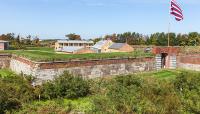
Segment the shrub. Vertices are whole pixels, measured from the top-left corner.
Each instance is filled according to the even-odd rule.
[[[33,89],[31,85],[28,80],[20,76],[12,75],[14,76],[11,76],[0,78],[0,109],[0,113],[5,113],[6,109],[8,111],[12,111],[14,109],[19,109],[21,107],[22,103],[31,101],[32,100],[35,98],[33,91]]]
[[[176,79],[174,83],[175,87],[175,88],[181,99],[183,107],[184,112],[191,113],[200,113],[200,73],[196,72],[193,72],[183,71]]]
[[[157,113],[164,114],[169,113],[176,114],[180,113],[181,105],[180,99],[179,98],[174,89],[173,83],[169,83],[169,82],[163,80],[159,80],[149,77],[142,78],[138,76],[134,75],[130,75],[126,76],[122,76],[114,78],[107,87],[107,93],[105,93],[93,99],[93,101],[95,105],[94,111],[98,113],[104,112],[109,113],[148,113]]]
[[[70,104],[66,105],[65,106],[63,102],[59,103],[58,103],[55,101],[49,101],[43,102],[45,101],[39,101],[41,102],[36,102],[29,104],[25,104],[21,110],[19,111],[15,111],[16,114],[67,114],[69,113],[71,109],[71,105]]]
[[[43,85],[43,94],[42,92],[43,97],[48,99],[59,98],[77,98],[87,96],[89,93],[89,85],[88,81],[83,79],[83,78],[78,76],[74,76],[68,73],[69,72],[63,72],[65,73],[54,80],[48,82]]]

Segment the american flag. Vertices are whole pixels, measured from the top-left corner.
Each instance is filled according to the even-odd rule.
[[[176,1],[177,0],[171,0],[170,14],[176,17],[174,18],[178,21],[184,20],[183,19],[183,12],[180,6]]]

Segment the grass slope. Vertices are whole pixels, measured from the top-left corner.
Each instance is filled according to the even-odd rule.
[[[61,61],[76,60],[80,60],[97,59],[114,58],[119,58],[136,57],[150,57],[154,56],[150,53],[145,53],[140,51],[136,51],[131,53],[124,53],[126,52],[120,53],[105,53],[95,54],[97,53],[91,54],[59,54],[54,52],[52,48],[38,47],[30,47],[32,48],[27,48],[27,50],[16,50],[0,51],[0,53],[11,53],[19,56],[28,58],[32,60],[40,62],[41,61]]]

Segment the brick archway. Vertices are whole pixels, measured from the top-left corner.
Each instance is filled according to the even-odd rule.
[[[156,55],[156,67],[157,69],[168,68],[175,69],[177,67],[177,63],[176,60],[178,53],[179,55],[180,49],[179,47],[155,47],[154,49],[153,47],[152,53]]]

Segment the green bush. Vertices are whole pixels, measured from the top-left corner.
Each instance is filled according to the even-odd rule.
[[[14,114],[72,114],[78,114],[78,112],[84,112],[86,113],[91,111],[93,106],[91,102],[90,96],[86,98],[74,99],[73,100],[67,99],[58,99],[43,101],[36,101],[29,103],[23,104],[22,108],[18,111],[15,111]]]
[[[180,113],[181,107],[181,102],[179,98],[174,89],[173,83],[170,83],[166,81],[162,80],[155,79],[150,77],[142,78],[138,76],[134,75],[129,75],[127,76],[122,76],[114,78],[114,80],[111,80],[110,85],[107,85],[106,92],[106,93],[99,95],[93,99],[93,101],[95,105],[94,112],[99,113],[103,112],[108,113],[114,113],[118,114],[125,113],[148,113],[146,114],[157,113],[164,114],[168,113],[172,114],[176,114]]]
[[[63,102],[59,102],[59,104],[56,100],[54,101],[45,101],[47,102],[42,101],[38,102],[34,102],[30,104],[26,104],[22,107],[20,111],[16,111],[13,113],[18,114],[68,114],[70,112],[71,108],[72,108],[70,104],[66,104],[66,106]]]
[[[180,97],[182,102],[184,112],[197,114],[200,113],[200,73],[196,72],[187,72],[185,71],[181,73],[176,79],[174,83],[174,84],[176,88],[176,90]]]
[[[77,98],[86,96],[90,93],[89,88],[90,88],[89,85],[88,81],[83,79],[83,78],[78,76],[74,76],[68,73],[69,72],[64,72],[64,74],[55,79],[55,80],[47,82],[48,83],[43,84],[43,92],[42,94],[43,98],[49,99],[60,98]]]
[[[13,76],[1,77],[0,78],[0,113],[5,113],[5,111],[12,111],[14,109],[19,109],[24,102],[29,102],[36,98],[35,97],[32,86],[31,87],[30,81],[25,78],[24,78],[21,76],[11,75]]]

